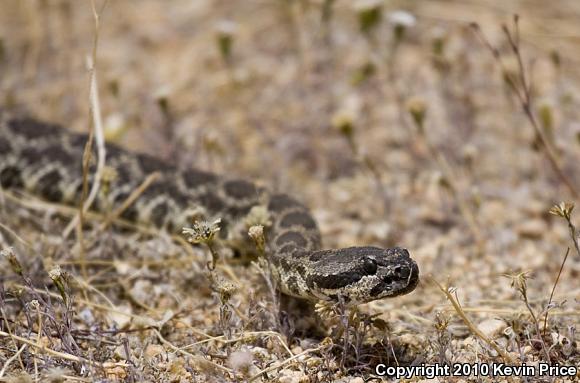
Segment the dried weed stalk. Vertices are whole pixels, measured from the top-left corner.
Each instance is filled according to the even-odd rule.
[[[512,30],[505,24],[502,28],[512,52],[516,59],[518,64],[518,72],[514,74],[505,67],[500,51],[490,43],[477,23],[472,23],[471,26],[485,46],[489,49],[502,71],[503,76],[509,87],[516,96],[524,113],[529,121],[539,141],[542,151],[548,160],[557,176],[566,186],[573,197],[579,198],[580,194],[572,181],[564,171],[557,156],[556,152],[545,132],[541,127],[534,112],[534,101],[532,97],[532,85],[525,67],[520,44],[519,21],[519,16],[514,14]]]
[[[456,289],[447,285],[443,286],[433,278],[431,279],[434,283],[446,297],[452,305],[459,317],[461,318],[472,334],[486,343],[498,353],[506,363],[516,364],[516,360],[509,355],[506,351],[499,347],[497,343],[479,330],[469,318],[464,311],[456,295]]]

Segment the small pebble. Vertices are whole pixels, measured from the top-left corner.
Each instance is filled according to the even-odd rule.
[[[495,339],[499,335],[503,334],[503,332],[508,325],[503,320],[495,319],[487,319],[478,324],[478,328],[481,332],[490,338]]]
[[[537,239],[541,238],[548,229],[546,224],[544,220],[538,219],[533,219],[524,222],[517,227],[517,231],[520,237],[525,238],[533,239]]]

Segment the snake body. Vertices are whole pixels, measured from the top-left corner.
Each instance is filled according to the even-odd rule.
[[[226,232],[234,223],[244,219],[255,206],[265,206],[269,214],[271,225],[266,229],[267,247],[273,274],[279,289],[286,294],[310,300],[341,301],[354,304],[405,294],[412,291],[419,282],[419,269],[405,248],[353,247],[321,251],[321,237],[316,222],[305,206],[286,194],[274,194],[245,180],[218,176],[212,173],[194,169],[181,170],[152,156],[131,152],[113,144],[107,144],[106,163],[117,174],[106,193],[101,193],[91,208],[99,210],[122,203],[151,173],[158,172],[159,176],[122,214],[122,219],[150,225],[178,233],[183,226],[191,225],[192,217],[202,211],[206,217],[222,217],[221,232]],[[22,189],[49,201],[78,206],[82,190],[82,159],[87,136],[71,132],[58,126],[26,117],[18,117],[0,109],[0,181],[2,188]]]

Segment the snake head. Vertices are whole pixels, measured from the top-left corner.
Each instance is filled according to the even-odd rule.
[[[352,247],[343,249],[315,252],[312,259],[317,260],[312,266],[313,270],[305,282],[315,298],[331,301],[337,301],[341,299],[348,304],[357,304],[406,294],[414,290],[419,281],[419,268],[406,249],[400,248],[383,249],[375,247]]]
[[[419,270],[415,261],[410,257],[409,253],[406,249],[398,248],[384,249],[378,254],[369,256],[369,258],[374,260],[377,264],[377,271],[372,278],[374,286],[369,290],[369,295],[373,300],[407,294],[415,289],[419,281]]]

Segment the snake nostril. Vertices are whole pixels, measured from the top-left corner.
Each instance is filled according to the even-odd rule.
[[[386,276],[383,278],[383,282],[386,284],[390,284],[394,281],[393,280],[390,276]]]

